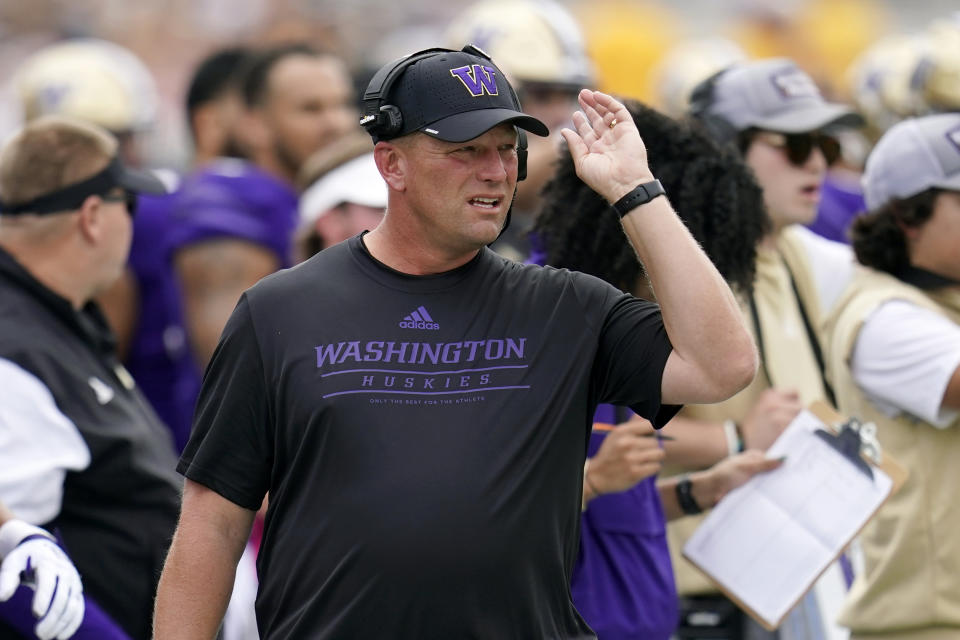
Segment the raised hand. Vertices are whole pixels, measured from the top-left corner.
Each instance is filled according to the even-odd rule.
[[[566,141],[578,175],[585,183],[610,202],[614,202],[640,184],[654,179],[647,164],[646,148],[629,112],[624,105],[612,97],[601,92],[583,89],[578,96],[581,110],[573,114],[573,121],[576,131],[564,128],[561,133]]]
[[[711,495],[708,504],[714,505],[730,492],[745,483],[756,474],[766,472],[778,468],[784,460],[767,458],[763,452],[756,450],[748,450],[724,459],[703,473],[706,477],[706,484],[710,489]]]

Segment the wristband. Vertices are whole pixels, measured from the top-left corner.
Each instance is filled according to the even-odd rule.
[[[587,488],[592,494],[591,499],[604,495],[599,491],[598,491],[589,478],[588,474],[590,462],[590,458],[586,458],[584,465],[584,482]],[[582,496],[581,511],[585,511],[587,506],[587,495],[585,490]]]
[[[744,451],[744,446],[737,423],[730,419],[723,421],[723,428],[728,447],[728,455],[732,456]]]
[[[701,508],[693,496],[692,491],[692,482],[688,476],[684,476],[678,483],[675,489],[677,499],[683,513],[687,515],[694,515],[702,512]]]
[[[632,211],[636,207],[646,203],[659,196],[665,195],[665,191],[660,181],[655,179],[649,182],[643,183],[639,185],[611,205],[621,219]]]

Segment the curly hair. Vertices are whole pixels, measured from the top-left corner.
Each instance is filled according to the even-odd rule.
[[[891,200],[882,206],[855,219],[851,227],[852,246],[855,254],[860,263],[878,270],[896,274],[910,265],[910,258],[903,229],[920,227],[927,222],[932,215],[936,199],[941,190],[932,188],[907,198]]]
[[[731,145],[722,148],[693,124],[672,119],[637,101],[624,100],[646,145],[651,172],[661,181],[678,215],[730,285],[743,292],[751,291],[755,270],[756,246],[771,227],[764,208],[762,192],[753,175]],[[542,203],[534,228],[535,238],[546,254],[546,264],[592,274],[603,279],[624,291],[632,292],[645,273],[617,218],[604,199],[578,178],[570,155],[564,152],[558,161],[556,173],[544,188]]]

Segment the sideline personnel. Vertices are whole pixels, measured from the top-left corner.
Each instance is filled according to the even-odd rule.
[[[521,111],[514,92],[493,61],[470,46],[463,52],[436,49],[414,54],[380,70],[366,91],[364,123],[374,139],[376,164],[389,189],[387,213],[377,229],[327,249],[292,270],[272,275],[245,293],[228,323],[204,381],[192,437],[178,467],[187,477],[180,524],[160,582],[154,628],[156,640],[214,637],[229,595],[232,574],[257,508],[268,490],[270,502],[259,562],[258,626],[264,638],[361,638],[594,638],[570,600],[570,576],[576,554],[585,448],[597,402],[625,403],[660,427],[683,402],[714,402],[732,395],[752,380],[758,359],[731,292],[662,195],[647,167],[645,147],[625,107],[607,95],[583,90],[574,130],[562,131],[583,180],[622,210],[624,226],[657,289],[660,306],[630,297],[600,280],[583,274],[511,262],[486,248],[502,230],[524,161],[517,127],[545,136],[547,127]]]
[[[116,357],[114,337],[93,298],[121,276],[131,243],[136,193],[161,193],[164,186],[151,175],[127,169],[119,159],[117,139],[98,126],[61,116],[43,116],[26,125],[0,151],[0,381],[0,434],[0,500],[20,519],[56,534],[81,574],[86,601],[84,625],[97,624],[86,637],[147,639],[150,635],[149,621],[157,574],[176,522],[179,487],[170,432],[159,420]],[[0,637],[12,637],[4,623],[20,629],[15,621],[0,615]]]

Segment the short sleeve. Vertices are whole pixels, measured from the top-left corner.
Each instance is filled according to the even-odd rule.
[[[239,506],[254,510],[259,508],[268,489],[273,459],[273,422],[259,345],[245,293],[227,323],[204,377],[197,404],[191,437],[181,457],[177,470],[189,479],[208,487]]]
[[[960,327],[942,315],[902,300],[893,300],[881,306],[868,317],[860,331],[851,358],[851,371],[855,381],[879,408],[889,415],[906,412],[938,427],[948,427],[957,416],[957,411],[941,410],[944,394],[950,379],[960,364]]]
[[[661,405],[662,378],[665,366],[672,349],[658,305],[625,295],[615,303],[605,319],[600,335],[600,343],[593,371],[599,402],[628,406],[638,414],[648,419],[659,429],[679,410],[679,406]]]

